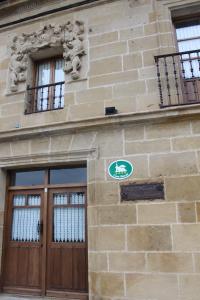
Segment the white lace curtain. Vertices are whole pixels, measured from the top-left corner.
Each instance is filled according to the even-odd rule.
[[[40,237],[37,228],[38,230],[38,225],[40,221],[40,208],[38,207],[33,207],[40,205],[41,200],[39,195],[35,196],[35,195],[31,196],[33,195],[28,196],[28,204],[30,207],[23,208],[24,205],[25,207],[26,201],[26,196],[22,195],[16,195],[13,199],[13,203],[14,207],[13,209],[12,230],[12,240],[14,241],[35,242],[39,241]]]
[[[85,207],[54,207],[54,227],[53,240],[56,242],[85,242]],[[76,204],[80,205],[85,203],[85,198],[84,194],[80,193],[72,193],[70,200],[71,205]],[[54,194],[54,205],[60,205],[69,203],[69,196],[66,194]]]

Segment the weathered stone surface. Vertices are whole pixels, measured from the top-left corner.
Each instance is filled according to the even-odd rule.
[[[95,88],[81,91],[76,94],[76,99],[78,103],[82,103],[93,102],[100,101],[108,99],[111,99],[112,95],[112,90],[111,88],[107,88],[101,87],[103,88]]]
[[[183,177],[166,178],[165,182],[166,192],[166,199],[170,201],[188,201],[199,200],[200,198],[200,192],[199,188],[200,182],[200,176],[185,176]]]
[[[145,140],[145,141],[127,142],[125,145],[125,152],[127,155],[134,154],[150,153],[159,152],[169,152],[170,150],[170,140],[164,139],[162,140],[151,141]]]
[[[178,297],[178,286],[177,277],[174,275],[165,275],[157,274],[159,275],[145,274],[139,274],[135,273],[137,274],[126,274],[126,276],[127,296],[134,300],[139,299],[157,299],[162,300],[177,299]]]
[[[129,205],[121,204],[123,205],[108,206],[104,206],[100,207],[98,211],[99,219],[99,224],[107,225],[110,224],[132,224],[136,223],[136,209],[135,205]]]
[[[143,26],[137,26],[137,27],[126,29],[120,31],[120,38],[123,42],[123,40],[128,40],[133,38],[140,37],[143,35]]]
[[[50,140],[49,138],[45,137],[44,138],[36,139],[31,140],[31,153],[47,153],[49,152]]]
[[[100,276],[100,287],[101,295],[105,296],[109,296],[112,297],[113,295],[118,296],[123,296],[124,294],[124,283],[123,274],[119,274],[113,273],[109,272],[111,273],[102,273]]]
[[[150,49],[154,49],[158,47],[158,40],[156,36],[151,36],[153,37],[149,37],[139,38],[129,41],[128,46],[129,44],[129,51],[131,52],[145,50]]]
[[[70,135],[60,135],[62,136],[58,135],[60,136],[52,136],[51,138],[50,147],[50,151],[53,152],[65,151],[68,150],[71,143],[72,136]]]
[[[200,253],[195,253],[194,256],[195,272],[200,273]]]
[[[150,155],[150,173],[152,177],[166,176],[190,174],[194,174],[198,173],[197,165],[195,156],[193,152],[187,152],[183,153],[178,153],[161,154],[157,155]]]
[[[1,143],[0,146],[0,153],[1,157],[7,157],[11,155],[11,147],[10,143]]]
[[[91,62],[90,67],[90,73],[89,73],[91,77],[94,76],[107,74],[111,73],[118,72],[122,71],[122,59],[120,56],[116,56],[114,57],[109,58],[93,61]],[[104,83],[105,85],[107,84],[105,83]]]
[[[107,259],[107,255],[104,253],[89,253],[89,260],[88,258],[89,266],[89,271],[94,272],[99,272],[106,271],[108,270]]]
[[[133,70],[124,72],[108,74],[102,76],[92,77],[91,78],[89,82],[90,87],[93,87],[107,85],[112,85],[117,83],[128,82],[133,81],[138,79],[138,74],[137,70]],[[103,68],[104,75],[106,72],[106,68]]]
[[[200,202],[197,202],[196,205],[196,211],[197,217],[197,221],[200,222]]]
[[[92,103],[88,103],[76,105],[71,105],[69,109],[68,118],[69,121],[79,120],[82,119],[86,119],[90,118],[99,117],[104,115],[104,105],[103,101],[99,102],[93,102],[87,98],[86,99],[86,103],[88,99],[90,101],[88,102],[92,102]]]
[[[147,138],[153,139],[158,138],[170,137],[181,136],[189,135],[190,133],[190,123],[188,122],[173,123],[169,122],[169,123],[160,124],[150,125],[146,127],[146,134]]]
[[[125,127],[125,131],[124,129],[125,135],[125,140],[128,141],[140,140],[144,139],[144,126],[142,125],[134,125],[136,126]]]
[[[140,272],[145,271],[145,255],[142,253],[121,252],[117,252],[115,253],[109,254],[109,267],[111,271],[118,272]]]
[[[106,157],[106,158],[119,156],[123,155],[123,138],[122,131],[121,129],[117,130],[117,129],[112,130],[112,128],[109,135],[108,135],[106,130],[99,131],[97,135],[95,145],[98,146],[101,158]]]
[[[190,150],[196,149],[200,149],[200,136],[199,136],[188,137],[176,138],[172,139],[172,142],[173,150],[177,151]]]
[[[135,95],[140,94],[144,94],[146,92],[146,88],[145,83],[144,81],[136,81],[134,82],[121,84],[114,86],[114,90],[113,90],[115,98],[116,97],[132,96]]]
[[[83,133],[74,135],[72,141],[70,145],[70,150],[80,150],[81,152],[81,149],[88,149],[92,148],[96,135],[96,132],[84,132],[84,135]]]
[[[115,204],[119,203],[119,187],[118,183],[112,182],[108,182],[98,183],[98,181],[95,185],[95,194],[93,199],[91,199],[91,203],[101,205],[99,204],[104,205]]]
[[[120,250],[124,250],[125,248],[125,230],[123,226],[104,226],[106,227],[93,228],[95,229],[89,231],[89,240],[93,242],[90,245],[90,250],[106,251],[110,251],[114,250],[115,251]]]
[[[90,59],[94,60],[97,59],[112,56],[124,54],[127,52],[127,43],[125,42],[117,42],[115,43],[107,44],[102,46],[98,46],[93,48],[91,48],[90,53]]]
[[[128,241],[128,250],[131,251],[166,251],[171,250],[171,238],[170,227],[168,226],[132,226],[128,227],[128,233],[127,237]]]
[[[129,70],[138,68],[142,67],[142,57],[141,53],[133,53],[135,54],[131,54],[123,56],[123,64],[124,70]]]
[[[172,228],[173,241],[174,241],[173,245],[173,249],[176,251],[199,251],[200,249],[200,224],[182,224],[180,225],[173,225]]]
[[[181,275],[179,281],[180,279],[180,288],[181,300],[188,300],[192,299],[193,300],[197,300],[199,299],[200,289],[199,281],[200,279],[200,275]]]
[[[154,204],[148,203],[150,204],[138,205],[138,223],[141,224],[165,224],[176,223],[176,206],[173,204],[162,204],[164,203],[158,204]]]
[[[193,272],[193,266],[192,255],[189,253],[150,253],[147,255],[147,259],[148,271],[152,272],[181,273],[189,273]]]
[[[11,144],[11,151],[13,156],[27,155],[29,153],[30,149],[29,150],[30,146],[30,141],[24,140],[26,141],[16,141],[12,143]]]
[[[196,221],[196,214],[195,203],[179,203],[178,206],[178,218],[180,223],[195,223]]]
[[[112,32],[110,32],[98,35],[91,36],[89,39],[90,45],[92,47],[97,46],[103,44],[111,43],[114,42],[118,40],[118,32],[116,31]]]

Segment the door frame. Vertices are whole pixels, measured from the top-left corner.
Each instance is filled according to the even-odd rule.
[[[47,274],[46,270],[47,260],[47,237],[48,231],[47,227],[48,209],[48,198],[51,189],[85,188],[86,192],[86,222],[85,226],[86,230],[85,232],[86,236],[87,258],[87,276],[88,274],[88,242],[87,237],[88,233],[87,214],[87,183],[53,184],[48,184],[49,172],[49,167],[39,168],[45,170],[45,179],[43,185],[25,186],[11,186],[11,179],[10,174],[7,174],[6,187],[5,202],[4,215],[3,238],[2,248],[1,269],[1,280],[0,284],[1,288],[1,291],[4,291],[5,257],[6,248],[7,242],[7,237],[9,217],[9,201],[6,200],[10,198],[10,192],[14,191],[43,190],[43,203],[42,208],[43,230],[43,240],[42,255],[41,280],[41,293],[35,293],[30,289],[30,294],[34,295],[38,295],[45,296],[47,291],[46,283],[46,278]],[[48,294],[48,296],[72,297],[72,293],[64,292],[59,291],[54,293],[53,291]],[[85,300],[88,299],[88,290],[87,293],[73,293],[74,299],[81,299]],[[21,288],[16,288],[16,293],[24,292],[28,293],[29,291]],[[38,168],[27,168],[23,170],[35,170]],[[65,166],[57,166],[58,168],[67,167],[65,164]],[[15,291],[5,290],[7,292],[13,292]]]

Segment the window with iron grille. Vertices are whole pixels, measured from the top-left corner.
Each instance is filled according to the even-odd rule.
[[[159,91],[160,93],[160,107],[162,108],[172,106],[194,104],[200,103],[200,19],[199,16],[195,18],[182,18],[179,20],[174,20],[177,44],[177,52],[163,55],[159,55],[155,57],[157,69]]]
[[[26,113],[33,113],[46,111],[60,109],[64,108],[64,62],[63,58],[52,58],[54,59],[45,60],[35,63],[35,76],[33,86],[27,86],[27,104]]]

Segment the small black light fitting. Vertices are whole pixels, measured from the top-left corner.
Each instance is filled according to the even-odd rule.
[[[105,115],[111,115],[119,113],[118,112],[116,108],[114,107],[106,107],[105,110]]]

